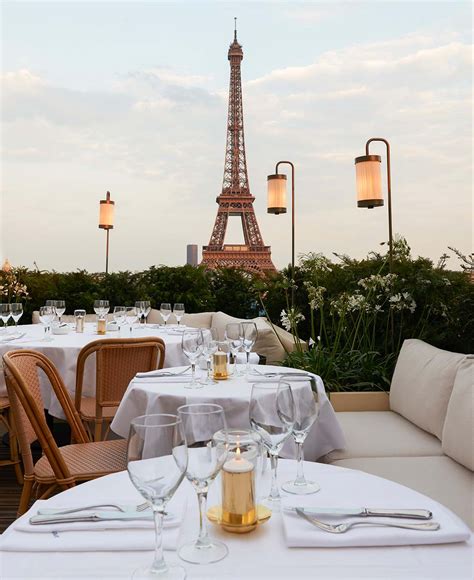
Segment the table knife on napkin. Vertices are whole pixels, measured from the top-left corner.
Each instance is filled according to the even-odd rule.
[[[121,521],[152,520],[154,516],[149,512],[125,512],[125,513],[106,511],[96,511],[92,512],[85,512],[78,514],[62,514],[39,515],[33,516],[29,519],[29,523],[33,525],[49,524],[60,523],[104,521],[121,520]]]
[[[405,518],[428,520],[432,518],[432,512],[424,509],[395,509],[369,508],[365,507],[359,508],[343,508],[321,507],[314,507],[310,508],[306,507],[293,507],[293,506],[288,509],[294,510],[298,509],[310,515],[343,516],[374,517]]]

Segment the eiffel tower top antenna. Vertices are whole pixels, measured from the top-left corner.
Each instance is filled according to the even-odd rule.
[[[237,17],[234,17],[234,41],[237,42]]]

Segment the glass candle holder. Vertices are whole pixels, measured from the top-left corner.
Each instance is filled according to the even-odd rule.
[[[84,327],[86,311],[84,310],[75,310],[74,313],[76,325],[76,332],[79,333],[83,333],[84,331]]]
[[[105,318],[99,318],[97,322],[97,334],[101,335],[105,335],[106,333],[106,329],[107,323]]]
[[[216,380],[226,380],[229,375],[228,371],[227,358],[227,354],[219,350],[213,354],[213,378]]]
[[[221,505],[218,511],[218,521],[223,529],[232,533],[246,533],[255,529],[258,523],[257,488],[257,475],[261,472],[262,452],[263,447],[261,437],[256,433],[250,430],[227,430],[228,458],[223,467],[220,475],[221,481]],[[219,431],[213,437],[217,440],[224,439],[223,431]]]

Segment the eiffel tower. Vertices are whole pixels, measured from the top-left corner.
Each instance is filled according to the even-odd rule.
[[[229,46],[228,57],[230,64],[230,82],[225,162],[222,192],[216,199],[218,211],[211,237],[208,245],[203,247],[203,256],[202,263],[209,268],[229,267],[242,269],[260,274],[276,271],[271,259],[271,247],[264,244],[254,211],[253,203],[255,198],[250,192],[247,170],[244,135],[241,72],[241,62],[243,58],[242,46],[237,42],[237,30],[235,26],[233,43]],[[229,216],[240,216],[245,244],[224,244],[225,237]]]

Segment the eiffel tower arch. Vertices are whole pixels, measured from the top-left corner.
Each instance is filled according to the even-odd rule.
[[[216,199],[218,210],[209,244],[203,247],[203,264],[210,268],[227,267],[239,268],[256,273],[274,272],[276,270],[271,259],[271,247],[265,245],[258,225],[253,205],[255,198],[250,192],[246,160],[243,113],[241,73],[241,62],[243,58],[242,46],[237,42],[237,30],[234,29],[234,42],[229,46],[228,57],[230,64],[230,81],[226,148],[222,192]],[[245,244],[224,244],[229,216],[240,216]]]

